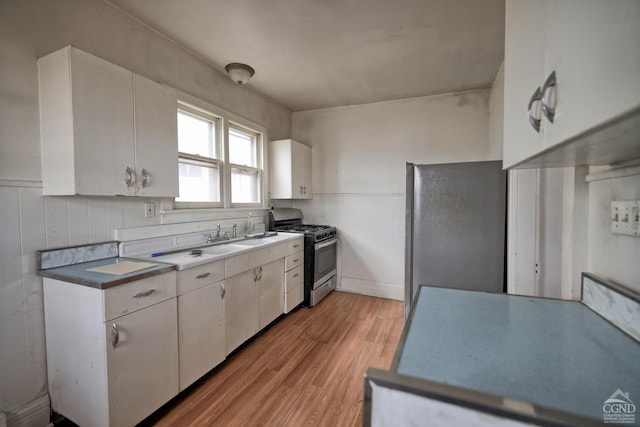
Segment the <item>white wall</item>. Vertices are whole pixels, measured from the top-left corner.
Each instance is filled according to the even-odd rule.
[[[42,197],[40,154],[37,70],[37,58],[70,44],[152,79],[172,86],[265,127],[270,139],[287,138],[291,136],[291,112],[247,86],[237,86],[224,74],[214,69],[185,50],[100,0],[3,0],[0,4],[0,140],[0,278],[0,412],[7,412],[10,426],[17,413],[29,410],[36,398],[46,394],[42,281],[35,273],[35,250],[45,248],[110,240],[114,228],[159,224],[159,218],[145,219],[143,213],[143,199]],[[158,208],[160,199],[152,199]],[[38,426],[37,417],[31,421]],[[44,414],[48,421],[48,408]]]
[[[640,238],[610,233],[610,202],[616,200],[640,200],[640,175],[628,177],[593,181],[588,184],[588,244],[587,267],[588,271],[618,283],[637,292],[640,292]]]
[[[501,150],[493,148],[489,136],[489,90],[478,91],[293,113],[293,138],[313,147],[313,200],[297,201],[293,205],[302,209],[307,222],[325,223],[337,226],[339,234],[339,286],[344,290],[402,299],[404,282],[405,163],[444,163],[500,159]]]

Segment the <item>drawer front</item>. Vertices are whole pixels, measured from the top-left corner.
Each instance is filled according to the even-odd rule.
[[[299,252],[288,256],[285,259],[285,271],[289,271],[297,267],[302,265],[304,259],[303,254],[303,252]]]
[[[290,241],[286,242],[286,256],[291,255],[299,251],[303,251],[304,247],[303,238],[301,237]]]
[[[133,312],[171,298],[176,297],[176,271],[158,275],[139,280],[103,290],[105,322],[129,313]]]
[[[224,260],[220,260],[195,267],[183,270],[177,272],[177,294],[182,295],[186,293],[203,287],[210,284],[223,280],[225,276],[225,264]]]
[[[290,291],[285,294],[285,313],[289,312],[298,305],[303,302],[304,297],[303,292],[303,287],[299,286],[290,290]]]
[[[272,245],[264,248],[258,249],[225,259],[225,277],[228,278],[257,267],[262,266],[271,262],[285,257],[286,249],[286,243],[282,243],[280,244]]]
[[[293,289],[298,287],[302,288],[303,284],[304,272],[303,267],[301,265],[287,272],[285,278],[285,292],[288,292]]]

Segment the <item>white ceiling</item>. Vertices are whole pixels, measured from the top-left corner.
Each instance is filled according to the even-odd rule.
[[[257,72],[248,85],[270,97],[293,111],[366,103],[489,87],[503,59],[504,51],[504,0],[109,0],[115,5],[196,54],[221,71],[228,62],[242,62],[251,65]]]

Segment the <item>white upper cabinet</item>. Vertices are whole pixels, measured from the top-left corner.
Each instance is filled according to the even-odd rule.
[[[291,139],[270,141],[270,196],[274,199],[311,199],[313,191],[312,188],[312,151],[310,147]]]
[[[39,74],[43,184],[43,195],[120,195],[175,196],[178,192],[177,128],[176,97],[172,89],[163,86],[106,61],[72,47],[65,47],[38,60]]]
[[[505,43],[505,66],[504,74],[505,84],[504,111],[504,129],[503,162],[506,167],[534,154],[543,147],[543,132],[546,127],[547,123],[540,121],[540,132],[536,132],[533,128],[527,113],[527,104],[541,84],[544,78],[544,43],[540,33],[539,23],[544,20],[545,0],[532,0],[528,1],[507,1],[505,15],[506,34]],[[539,120],[541,115],[539,101],[532,104],[533,119]]]
[[[179,191],[178,165],[177,128],[177,101],[175,92],[171,88],[134,74],[135,140],[135,161],[138,180],[136,188],[138,195],[152,197],[177,196]]]
[[[617,0],[610,2],[598,0],[506,0],[505,55],[505,86],[503,163],[505,167],[511,167],[524,162],[524,166],[572,166],[584,164],[604,164],[631,159],[640,156],[640,145],[628,136],[637,130],[640,112],[640,48],[640,2],[633,0]],[[536,131],[529,117],[528,108],[532,99],[531,112],[533,119],[540,119],[540,130]],[[540,87],[539,97],[533,96]],[[545,115],[544,106],[548,107]]]

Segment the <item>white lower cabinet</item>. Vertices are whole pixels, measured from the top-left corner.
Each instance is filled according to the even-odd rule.
[[[256,285],[257,272],[253,269],[232,277],[226,280],[225,310],[226,354],[229,354],[239,346],[258,332],[259,323],[258,306],[258,289]]]
[[[177,314],[175,286],[176,276],[174,271],[103,290],[48,278],[43,279],[48,381],[52,410],[64,416],[80,426],[104,427],[111,426],[134,426],[175,396],[179,392]]]
[[[225,348],[225,286],[223,282],[218,282],[190,292],[184,295],[178,296],[179,351],[180,361],[180,390],[183,390],[220,363],[225,360],[226,355]]]
[[[105,335],[110,341],[106,347],[109,412],[109,426],[133,426],[141,421],[172,398],[178,393],[178,364],[176,299],[174,298],[105,323]],[[119,337],[115,345],[114,324]]]
[[[287,243],[287,257],[285,258],[284,293],[284,313],[288,313],[303,302],[304,298],[304,267],[303,238],[301,237]]]
[[[263,329],[283,313],[283,260],[281,259],[260,267],[260,273],[256,282],[258,289],[258,301],[259,329]]]

